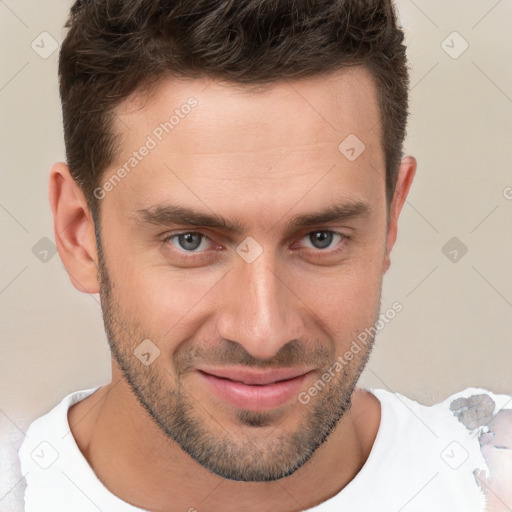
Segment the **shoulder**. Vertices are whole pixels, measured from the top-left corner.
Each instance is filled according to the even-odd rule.
[[[512,394],[498,394],[483,388],[477,388],[471,387],[452,394],[440,402],[428,405],[402,394],[382,389],[369,388],[369,391],[373,394],[383,403],[393,409],[407,409],[411,412],[417,412],[422,414],[454,419],[468,430],[474,430],[487,424],[500,410],[512,410]]]
[[[473,488],[478,489],[484,512],[510,512],[512,508],[512,395],[495,393],[483,388],[467,388],[450,395],[445,399],[432,405],[426,405],[398,393],[394,393],[381,389],[370,391],[378,397],[394,424],[397,433],[402,441],[408,436],[412,436],[416,441],[421,437],[422,443],[406,444],[407,451],[416,450],[424,466],[428,466],[431,452],[433,460],[442,460],[447,464],[438,466],[445,471],[443,478],[447,482],[453,482],[455,478],[460,478],[456,485],[469,491]]]
[[[24,482],[24,510],[29,511],[41,510],[42,502],[45,506],[44,510],[60,510],[64,499],[63,489],[69,483],[62,470],[69,471],[70,460],[73,468],[78,471],[80,459],[78,449],[70,430],[67,413],[71,407],[96,391],[97,387],[73,392],[61,398],[59,402],[42,415],[31,421],[26,433],[26,437],[17,451],[21,472]]]
[[[69,439],[68,433],[71,429],[68,420],[68,413],[71,407],[96,391],[99,387],[94,388],[80,390],[70,393],[65,396],[47,412],[39,416],[31,422],[27,430],[25,439],[18,450],[18,454],[23,472],[26,473],[35,462],[39,462],[36,458],[35,452],[39,453],[42,447],[49,447],[55,450],[55,446],[61,444],[63,439]]]
[[[479,446],[485,465],[474,471],[475,479],[486,500],[486,512],[498,512],[512,510],[512,395],[491,393],[489,390],[470,388],[449,397],[443,404],[447,405],[458,420],[478,441]]]
[[[482,388],[469,388],[451,395],[439,405],[447,407],[460,422],[469,430],[474,430],[487,425],[497,413],[503,410],[512,409],[512,395],[504,394],[497,394]]]
[[[498,394],[482,388],[467,388],[448,396],[440,402],[428,404],[389,390],[370,388],[370,392],[376,395],[382,406],[381,428],[378,434],[376,446],[383,448],[378,454],[385,459],[389,474],[394,475],[395,479],[407,479],[419,485],[426,475],[438,475],[421,495],[435,502],[442,497],[443,503],[453,505],[452,510],[478,510],[482,512],[512,512],[512,461],[512,395]],[[500,499],[501,506],[505,503],[507,508],[493,508],[492,499]]]

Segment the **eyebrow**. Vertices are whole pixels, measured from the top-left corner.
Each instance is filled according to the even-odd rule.
[[[146,224],[166,226],[175,225],[190,225],[198,227],[206,227],[217,228],[229,233],[237,234],[244,231],[244,225],[237,219],[229,220],[217,214],[203,212],[179,205],[165,204],[135,210],[135,220]],[[371,210],[369,205],[361,201],[349,201],[344,203],[332,205],[320,211],[303,214],[294,217],[286,222],[285,229],[289,232],[307,227],[335,222],[341,222],[368,215]]]

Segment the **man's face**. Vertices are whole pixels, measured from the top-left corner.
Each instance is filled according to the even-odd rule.
[[[122,179],[114,179],[100,202],[102,252],[100,294],[108,338],[115,359],[138,400],[163,431],[198,462],[218,475],[234,480],[269,481],[291,474],[307,461],[350,407],[350,398],[372,347],[368,342],[348,363],[333,371],[336,358],[347,351],[359,333],[374,325],[379,313],[381,284],[385,269],[386,237],[385,163],[380,143],[380,125],[376,89],[367,71],[357,68],[325,78],[282,82],[263,92],[252,92],[206,80],[178,81],[169,79],[161,82],[147,103],[132,97],[117,109],[121,151],[115,163],[103,174],[102,185],[138,152]],[[227,221],[239,230],[172,219],[172,208],[176,206]],[[293,224],[292,220],[336,207],[343,209],[338,219]],[[282,383],[261,385],[274,369],[287,368],[300,377]],[[231,381],[211,375],[236,369],[252,372]],[[331,367],[331,379],[315,393],[307,392]],[[168,134],[161,126],[178,110]],[[307,404],[297,398],[305,391],[312,398]],[[196,103],[192,108],[183,107],[191,96]]]

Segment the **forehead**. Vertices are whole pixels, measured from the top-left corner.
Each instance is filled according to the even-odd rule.
[[[268,187],[285,185],[281,192],[300,194],[300,190],[314,183],[325,174],[330,174],[321,184],[324,190],[332,191],[332,184],[345,184],[347,189],[377,188],[384,190],[384,157],[380,141],[381,126],[376,86],[370,72],[361,67],[355,67],[324,76],[298,80],[285,80],[259,88],[208,79],[188,79],[166,78],[159,81],[150,93],[134,94],[116,108],[116,130],[121,148],[115,162],[106,174],[107,178],[118,168],[133,159],[133,153],[146,144],[152,146],[130,171],[130,176],[123,180],[123,191],[141,206],[145,198],[152,203],[162,200],[167,191],[176,190],[177,180],[193,183],[196,196],[205,197],[214,189],[219,193],[256,195],[268,191]],[[117,195],[121,187],[117,187],[113,196]]]
[[[245,135],[244,145],[240,150],[270,150],[275,147],[292,143],[310,145],[315,142],[326,142],[339,143],[344,136],[353,133],[368,141],[371,132],[378,138],[380,131],[380,115],[375,82],[370,72],[365,68],[359,66],[324,75],[298,80],[286,80],[264,85],[240,85],[208,78],[194,79],[162,78],[150,91],[135,92],[115,109],[118,121],[116,130],[128,144],[134,127],[148,133],[161,123],[169,120],[174,112],[180,117],[173,129],[172,138],[176,140],[182,135],[191,135],[195,133],[201,136],[194,146],[182,149],[192,152],[216,151],[233,145],[232,129],[241,128],[240,138]],[[190,116],[185,113],[186,125],[177,129],[183,118],[181,112],[191,97],[198,101]],[[269,130],[272,126],[286,127],[288,131]],[[271,140],[265,135],[271,131]],[[259,129],[266,127],[266,131],[255,131]]]

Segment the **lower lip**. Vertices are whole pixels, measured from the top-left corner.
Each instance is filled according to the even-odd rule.
[[[265,385],[247,385],[239,382],[217,377],[198,370],[198,375],[203,378],[216,394],[230,403],[237,407],[249,410],[269,410],[280,406],[289,401],[292,397],[297,396],[304,382],[309,376],[310,372],[297,377]]]

